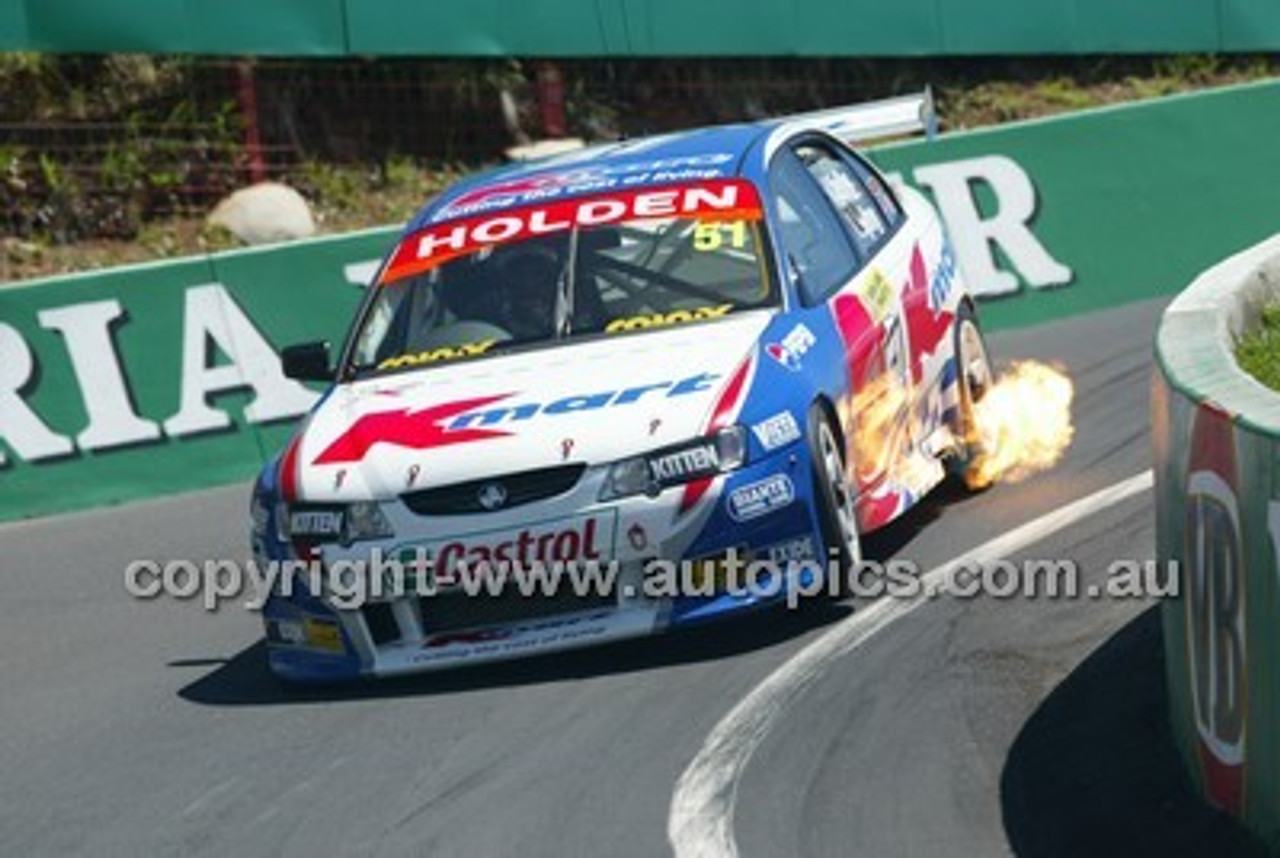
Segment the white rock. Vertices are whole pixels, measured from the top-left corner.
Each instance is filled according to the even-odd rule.
[[[539,160],[583,148],[586,142],[579,138],[561,138],[540,140],[527,144],[513,146],[505,150],[506,157],[513,161],[524,161]]]
[[[290,240],[314,235],[317,227],[306,199],[296,190],[280,183],[264,182],[237,191],[220,201],[208,217],[209,222],[223,227],[247,244],[256,245]]]

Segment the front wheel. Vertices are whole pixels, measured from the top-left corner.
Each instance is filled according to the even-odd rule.
[[[807,438],[812,466],[813,483],[820,526],[827,557],[838,569],[840,584],[835,590],[840,596],[845,594],[845,576],[852,567],[861,560],[860,541],[855,509],[854,493],[849,484],[846,472],[844,450],[837,437],[831,420],[816,403],[810,410],[808,417]]]

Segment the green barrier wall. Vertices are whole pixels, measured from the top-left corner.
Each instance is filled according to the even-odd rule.
[[[995,254],[1007,263],[1009,250],[1022,253],[1013,266],[1023,285],[1048,287],[1032,301],[999,299],[984,310],[990,324],[1021,324],[1171,292],[1171,284],[1185,283],[1222,256],[1260,241],[1280,225],[1280,82],[1273,82],[1177,97],[948,136],[931,144],[917,143],[880,150],[875,160],[936,192],[935,196],[960,242],[957,214],[963,214],[968,195],[958,185],[963,174],[983,216],[1029,203],[1035,207],[1029,230],[1052,258],[1071,270],[1067,284],[1036,272],[1044,269],[1026,240],[997,244]],[[1016,176],[980,160],[994,156],[1010,159],[1034,183],[1034,196],[1027,198]],[[981,254],[960,248],[966,273],[987,295],[997,291],[974,262]]]
[[[0,288],[0,520],[247,479],[277,450],[293,417],[305,411],[309,396],[281,377],[274,353],[289,342],[323,338],[340,341],[360,292],[347,268],[376,260],[395,232],[388,230]],[[1280,108],[1279,81],[886,148],[872,154],[883,165],[933,194],[951,230],[960,267],[982,302],[983,323],[990,329],[1022,325],[1162,294],[1226,254],[1260,239],[1280,225]]]
[[[1231,353],[1233,338],[1256,323],[1260,305],[1280,300],[1280,240],[1279,236],[1208,271],[1168,308],[1159,329],[1152,401],[1153,444],[1155,457],[1158,562],[1167,575],[1178,576],[1178,597],[1164,601],[1163,620],[1170,717],[1178,749],[1191,779],[1207,801],[1241,820],[1275,851],[1280,851],[1280,640],[1275,619],[1280,612],[1280,451],[1280,397],[1240,371]]]
[[[28,516],[247,479],[282,445],[293,422],[312,401],[304,389],[280,376],[276,354],[283,344],[319,337],[340,338],[360,296],[359,287],[347,281],[346,265],[377,257],[391,239],[391,229],[345,237],[32,283],[0,291],[0,395],[0,519]],[[250,408],[259,392],[264,402]]]
[[[475,0],[466,4],[423,3],[410,0],[223,0],[219,3],[163,0],[0,0],[0,49],[75,52],[142,51],[220,54],[530,56],[808,55],[837,56],[1264,51],[1280,48],[1280,6],[1270,0],[1175,0],[1116,3],[1111,0],[1070,0],[1040,4],[1003,0],[900,0],[890,3],[861,0],[807,0],[803,3],[768,0],[646,0],[558,0],[554,3],[512,3],[505,0]]]

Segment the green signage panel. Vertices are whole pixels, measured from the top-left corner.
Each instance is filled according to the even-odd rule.
[[[499,56],[920,56],[998,54],[1266,51],[1280,49],[1280,6],[1270,0],[1168,0],[1162,3],[1120,3],[1098,0],[1034,4],[1012,0],[904,0],[895,4],[867,0],[791,0],[705,0],[695,3],[672,0],[561,0],[555,3],[518,4],[497,0],[475,0],[466,4],[423,3],[410,0],[232,0],[223,3],[183,0],[0,0],[0,49],[75,52],[141,51],[228,54]]]
[[[1220,0],[1223,51],[1275,51],[1280,43],[1280,16],[1275,0]]]
[[[1280,222],[1280,196],[1274,189],[1280,173],[1280,83],[1271,82],[1208,93],[1167,98],[1132,107],[1114,108],[943,138],[933,144],[915,143],[880,150],[875,160],[931,192],[943,211],[965,207],[970,196],[984,217],[997,220],[981,228],[992,237],[985,242],[1018,278],[995,288],[978,283],[993,299],[984,309],[984,316],[998,326],[1017,325],[1172,292],[1216,261],[1273,233]],[[990,281],[989,268],[968,266],[980,281]],[[961,258],[980,262],[982,253],[961,247]],[[1035,301],[1018,299],[1026,291],[1036,291]]]

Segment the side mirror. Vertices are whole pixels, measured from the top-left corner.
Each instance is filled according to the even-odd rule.
[[[292,379],[306,381],[334,381],[335,371],[330,365],[329,343],[325,341],[317,341],[288,346],[282,351],[281,358],[282,368],[285,376]]]

